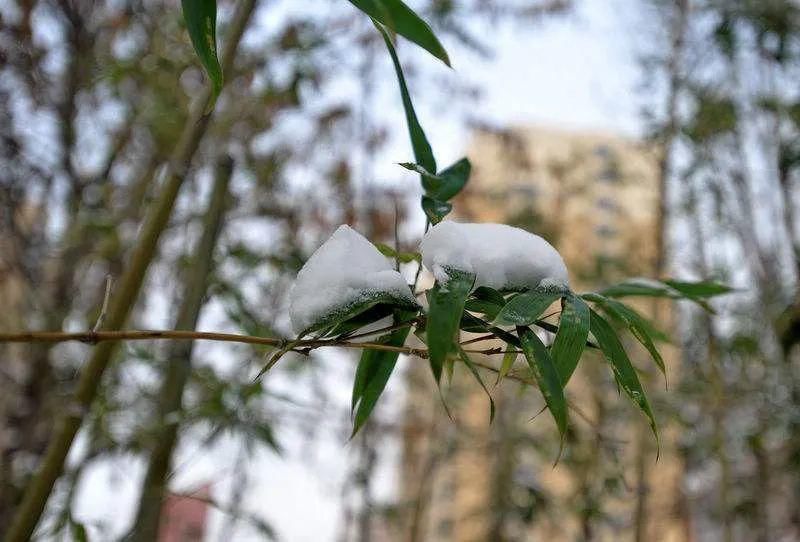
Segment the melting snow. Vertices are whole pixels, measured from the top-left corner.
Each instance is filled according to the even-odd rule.
[[[409,287],[399,272],[394,269],[391,261],[383,255],[362,235],[346,225],[341,225],[327,241],[314,252],[299,272],[290,293],[290,319],[296,332],[300,333],[333,312],[355,304],[379,293],[388,293],[398,298],[414,302],[414,298]]]
[[[541,284],[548,287],[568,286],[568,273],[561,255],[543,238],[521,229],[502,224],[486,223],[462,223],[444,221],[430,229],[423,239],[420,246],[424,264],[441,283],[446,280],[446,267],[476,274],[476,286],[486,286],[497,289],[535,288]]]

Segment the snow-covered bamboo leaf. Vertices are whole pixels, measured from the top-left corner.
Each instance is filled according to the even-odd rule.
[[[525,326],[530,325],[537,321],[542,315],[546,309],[563,296],[563,292],[545,288],[538,288],[531,291],[520,294],[512,298],[499,312],[493,322],[496,325],[508,325]]]
[[[557,425],[562,442],[567,429],[568,417],[566,400],[557,369],[545,346],[539,338],[529,327],[518,327],[517,329],[523,352],[548,407]]]
[[[453,348],[467,297],[472,289],[475,279],[475,275],[452,269],[446,269],[447,276],[441,280],[437,280],[433,287],[428,293],[429,305],[427,323],[427,343],[429,351],[429,360],[436,382],[440,382],[442,370],[446,358]]]
[[[582,296],[587,300],[597,304],[607,314],[627,327],[631,333],[650,354],[662,373],[666,378],[666,367],[662,356],[655,345],[655,340],[668,340],[667,336],[641,315],[632,308],[616,300],[607,298],[601,295],[592,293]]]
[[[348,326],[342,324],[362,315],[369,317],[376,311],[380,312],[379,305],[415,310],[418,306],[410,289],[400,273],[394,269],[392,263],[375,248],[367,239],[347,226],[341,226],[308,260],[299,273],[290,293],[290,316],[295,330],[302,335],[331,330],[335,326],[345,333]]]
[[[559,321],[559,327],[551,351],[553,360],[557,368],[562,386],[566,385],[578,364],[589,334],[590,320],[589,308],[582,299],[572,294],[568,294],[564,297],[561,315]]]
[[[210,80],[212,89],[212,100],[208,107],[211,107],[221,91],[223,84],[223,73],[217,56],[216,33],[216,0],[182,0],[182,8],[187,30],[196,53]]]
[[[351,438],[355,435],[368,419],[385,387],[398,359],[399,353],[390,351],[371,349],[364,349],[358,365],[354,381],[351,405],[351,410],[354,414],[354,424]],[[405,327],[394,331],[380,338],[377,342],[392,346],[403,346],[409,333],[410,327]],[[395,323],[400,323],[413,318],[414,313],[396,311],[394,319]]]
[[[470,371],[488,397],[490,404],[490,423],[493,422],[495,415],[495,404],[492,396],[476,367],[465,351],[460,346],[458,349],[460,358]]]
[[[638,407],[647,417],[657,442],[659,441],[659,437],[655,418],[637,374],[620,340],[611,325],[599,314],[595,311],[590,309],[590,329],[605,357],[611,366],[618,384]]]
[[[437,38],[428,24],[423,20],[412,10],[400,0],[349,0],[352,4],[375,20],[418,45],[449,66],[450,62],[447,52]]]
[[[403,72],[390,35],[382,25],[376,21],[375,25],[383,37],[390,54],[395,70],[399,85],[409,133],[416,162],[429,172],[436,173],[436,162],[431,147],[415,112]],[[372,4],[373,2],[363,2]]]

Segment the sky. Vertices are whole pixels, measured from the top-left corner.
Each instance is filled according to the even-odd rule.
[[[634,136],[639,131],[638,100],[635,93],[639,75],[629,25],[636,3],[632,0],[577,0],[577,12],[564,17],[556,17],[523,33],[512,27],[500,29],[491,37],[496,52],[492,59],[461,66],[459,49],[449,49],[456,68],[445,77],[467,77],[483,88],[484,96],[478,105],[480,116],[499,125],[537,124],[579,129],[605,130]],[[288,445],[283,457],[261,452],[249,460],[250,479],[245,490],[245,507],[263,517],[275,528],[281,540],[296,542],[335,540],[341,519],[341,483],[347,473],[349,446],[335,425],[342,420],[327,420],[312,450],[303,447],[299,435],[279,434]],[[88,524],[104,520],[117,534],[129,524],[134,511],[142,465],[138,460],[122,458],[93,467],[83,480],[74,514]],[[237,461],[237,447],[229,443],[218,446],[210,453],[198,454],[196,446],[181,448],[174,488],[187,489],[209,479],[215,480],[213,494],[224,500],[236,483],[231,466]],[[430,122],[425,125],[440,162],[447,165],[462,156],[469,137],[460,119],[453,117],[441,122]],[[341,411],[348,409],[351,366],[330,353],[320,359],[327,389],[332,390]],[[387,446],[388,460],[381,465],[377,493],[389,496],[394,483],[393,458],[397,458],[397,449]],[[396,157],[409,155],[408,142],[401,138],[386,151],[386,163],[376,169],[395,168]],[[431,118],[441,101],[427,100],[435,88],[414,99],[421,119]],[[397,378],[390,382],[384,413],[398,409],[403,401]],[[303,390],[302,386],[272,372],[270,390]],[[211,513],[208,540],[216,540],[226,518],[221,513]],[[261,540],[244,527],[235,533],[237,542]],[[215,329],[215,321],[200,324],[204,329]],[[402,116],[398,99],[393,105]],[[312,394],[311,385],[300,395]]]

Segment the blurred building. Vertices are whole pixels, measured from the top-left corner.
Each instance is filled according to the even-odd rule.
[[[420,541],[627,540],[685,540],[678,499],[680,464],[663,449],[657,465],[654,441],[643,417],[618,393],[612,377],[600,358],[584,360],[567,388],[582,418],[571,412],[572,431],[558,467],[552,467],[558,453],[558,432],[546,413],[530,421],[544,404],[538,393],[507,380],[494,390],[498,418],[489,426],[487,398],[465,374],[444,387],[456,424],[446,418],[425,363],[414,364],[409,373],[399,509],[399,540]],[[505,131],[477,130],[467,153],[474,167],[469,187],[456,202],[457,220],[508,223],[542,235],[558,248],[570,268],[572,287],[580,292],[626,276],[653,275],[657,249],[658,170],[656,152],[640,143],[609,134],[526,128]],[[651,395],[664,387],[656,374],[644,377]],[[633,361],[640,367],[653,367],[641,355]],[[650,303],[639,307],[646,313],[655,310]]]
[[[200,542],[205,540],[206,528],[206,520],[208,512],[210,495],[210,485],[206,484],[192,493],[192,497],[173,494],[168,494],[164,501],[162,508],[162,515],[158,538],[158,542]]]

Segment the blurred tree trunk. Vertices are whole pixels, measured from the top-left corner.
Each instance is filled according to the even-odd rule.
[[[683,84],[683,60],[686,37],[691,7],[690,0],[674,0],[668,4],[669,30],[669,51],[666,60],[666,69],[668,80],[665,111],[665,122],[659,138],[660,150],[658,165],[658,196],[656,220],[656,246],[653,276],[659,278],[667,275],[669,258],[668,234],[670,225],[670,184],[673,173],[674,148],[680,129],[678,110],[679,98]],[[634,514],[634,541],[641,542],[648,540],[648,481],[649,477],[648,458],[653,452],[650,432],[644,428],[639,428],[637,438],[637,452],[635,461],[636,483],[636,502]],[[661,322],[666,315],[660,309],[662,304],[655,300],[652,305],[652,317],[655,322]],[[688,510],[682,505],[679,510]]]
[[[137,542],[147,542],[156,540],[159,528],[160,514],[167,484],[167,476],[177,439],[181,413],[183,392],[190,375],[193,341],[175,341],[170,344],[165,360],[163,383],[158,397],[157,416],[157,430],[153,440],[154,446],[150,453],[131,539]],[[233,167],[233,160],[227,155],[219,160],[216,168],[213,188],[203,223],[203,233],[193,251],[184,280],[185,287],[182,301],[174,326],[174,330],[195,330],[206,295],[209,276],[212,272],[214,252],[221,228],[228,198],[228,189]]]

